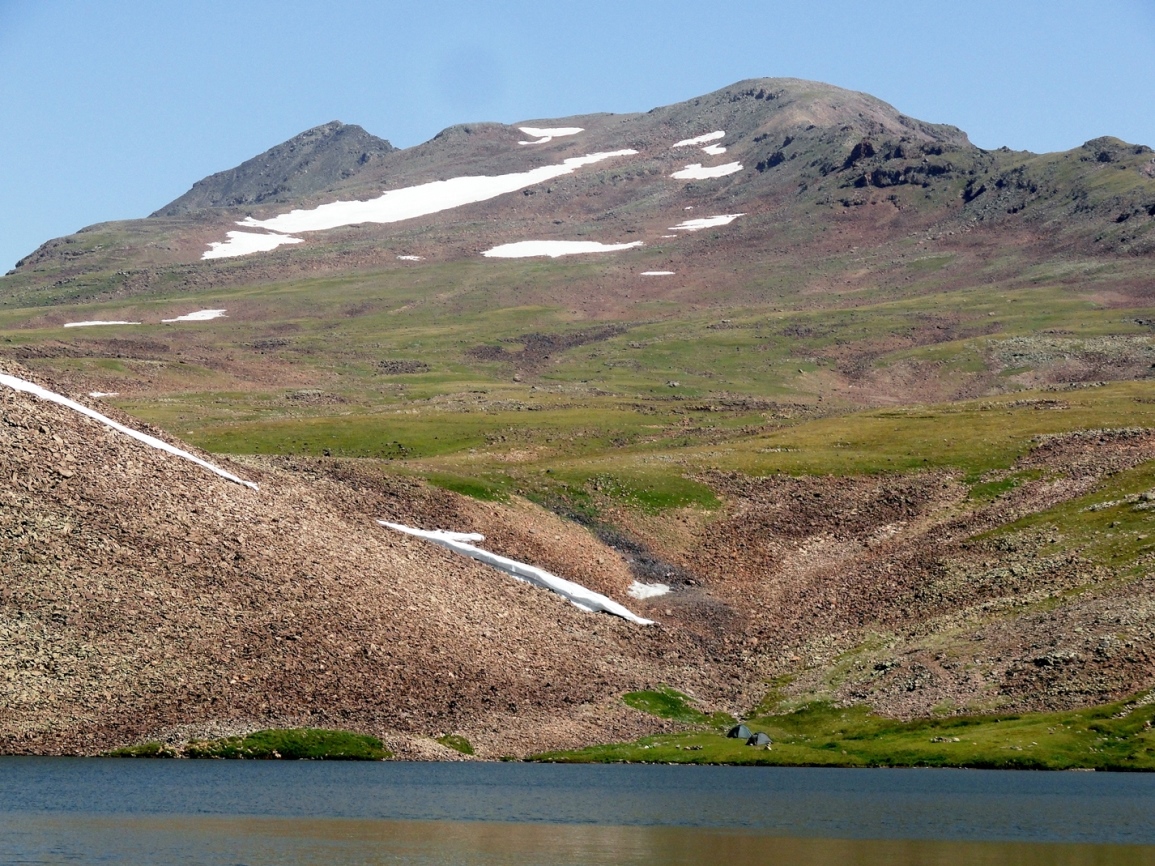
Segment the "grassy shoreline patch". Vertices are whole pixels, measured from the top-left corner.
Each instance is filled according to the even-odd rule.
[[[529,761],[571,763],[660,763],[867,767],[945,767],[999,769],[1155,771],[1155,706],[1143,699],[1075,711],[1016,715],[962,716],[901,721],[878,716],[865,707],[838,707],[825,703],[812,703],[790,712],[761,716],[745,720],[751,730],[765,731],[773,741],[769,747],[752,747],[717,730],[702,729],[644,737],[634,742],[599,745],[577,750],[546,752],[528,757]]]
[[[343,731],[304,728],[300,729],[273,729],[258,731],[245,736],[228,737],[212,740],[193,740],[180,747],[153,741],[108,752],[107,757],[144,758],[238,759],[277,760],[347,760],[380,761],[393,756],[376,737]]]
[[[463,736],[455,734],[449,734],[437,739],[437,742],[462,754],[467,755],[474,755],[475,752],[469,740]]]

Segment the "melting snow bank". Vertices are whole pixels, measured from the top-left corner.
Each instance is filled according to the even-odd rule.
[[[210,249],[202,254],[202,260],[240,256],[258,252],[270,251],[283,244],[295,244],[303,242],[303,239],[280,234],[259,234],[251,232],[229,231],[226,236],[227,240],[223,242],[209,242]]]
[[[688,165],[683,169],[673,173],[669,176],[676,179],[699,180],[710,179],[722,177],[741,171],[743,167],[740,162],[733,162],[723,165],[704,169],[701,164],[694,164]]]
[[[647,584],[635,581],[631,585],[627,592],[632,597],[640,600],[664,595],[668,594],[671,590],[669,586],[661,583],[655,584]]]
[[[249,217],[237,225],[287,233],[317,231],[364,223],[391,223],[428,215],[468,204],[484,201],[571,173],[582,167],[620,156],[635,155],[637,150],[625,149],[570,158],[559,164],[545,166],[524,172],[495,176],[466,176],[388,191],[376,198],[365,201],[337,201],[307,210],[296,210],[265,220]]]
[[[519,131],[537,139],[536,141],[519,141],[519,145],[530,145],[547,143],[554,138],[574,135],[583,132],[583,128],[566,127],[564,128],[550,128],[518,127]]]
[[[675,272],[671,271],[660,271],[648,271],[640,273],[643,276],[660,276],[675,275]]]
[[[727,151],[726,147],[719,145],[710,145],[702,148],[702,151],[710,155],[721,155]]]
[[[145,434],[122,425],[86,406],[27,381],[0,372],[0,384],[11,388],[69,408],[149,446],[193,462],[222,477],[255,490],[259,489],[256,483],[246,481],[190,453],[152,436]]]
[[[618,244],[605,244],[589,241],[522,241],[498,246],[482,253],[483,256],[498,258],[520,258],[542,256],[554,258],[567,255],[618,251],[644,245],[641,241]]]
[[[207,309],[169,319],[162,319],[162,323],[167,323],[197,321],[207,321],[225,316],[226,310],[222,309]]]
[[[413,261],[415,262],[424,260],[422,256],[414,255],[398,255],[396,258],[403,261]]]
[[[674,148],[690,146],[701,145],[721,139],[726,135],[725,131],[716,131],[692,138],[683,140],[670,146]]]
[[[687,220],[669,229],[672,231],[679,230],[692,232],[704,229],[728,224],[738,217],[746,215],[741,214],[718,215],[702,218]]]
[[[640,625],[648,625],[654,622],[639,617],[620,604],[605,596],[542,569],[507,558],[475,547],[471,542],[483,541],[485,536],[475,533],[459,533],[436,530],[423,530],[385,521],[378,520],[378,524],[397,531],[421,537],[461,554],[494,567],[518,579],[550,590],[562,596],[579,608],[588,612],[600,611],[616,615]]]
[[[107,321],[95,320],[93,321],[71,322],[63,324],[64,328],[120,325],[140,325],[142,322],[118,321]]]

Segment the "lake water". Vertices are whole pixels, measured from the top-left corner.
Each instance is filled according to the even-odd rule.
[[[885,864],[897,866],[920,864],[1155,864],[1155,775],[927,770],[863,770],[615,765],[450,764],[178,761],[0,758],[0,864],[203,864],[207,866],[333,866],[337,864],[405,864],[409,866],[600,866],[604,864]]]

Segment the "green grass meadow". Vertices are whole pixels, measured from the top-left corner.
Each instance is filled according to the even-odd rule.
[[[548,762],[737,764],[862,767],[960,767],[1002,769],[1041,769],[1155,770],[1155,733],[1152,729],[1153,705],[1118,702],[1082,711],[1017,715],[961,716],[904,722],[878,716],[864,706],[840,707],[818,702],[783,713],[758,713],[743,722],[753,731],[767,733],[773,741],[769,747],[750,746],[725,734],[736,721],[729,718],[709,719],[665,712],[660,705],[649,710],[656,715],[686,723],[687,730],[640,738],[636,742],[602,745],[579,750],[541,753],[529,759]],[[647,708],[627,695],[624,702],[638,709]]]

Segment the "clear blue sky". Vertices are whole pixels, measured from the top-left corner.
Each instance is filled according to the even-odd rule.
[[[512,121],[599,111],[639,111],[693,97],[747,77],[786,76],[815,79],[877,95],[912,116],[963,127],[977,145],[1041,151],[1067,149],[1104,133],[1155,146],[1155,0],[975,0],[917,3],[882,0],[730,0],[722,5],[680,0],[502,0],[426,0],[422,2],[343,0],[193,0],[0,0],[0,272],[47,239],[105,220],[143,216],[184,192],[197,178],[234,165],[314,125],[335,119],[358,124],[404,148],[425,140],[447,125],[474,120]]]

